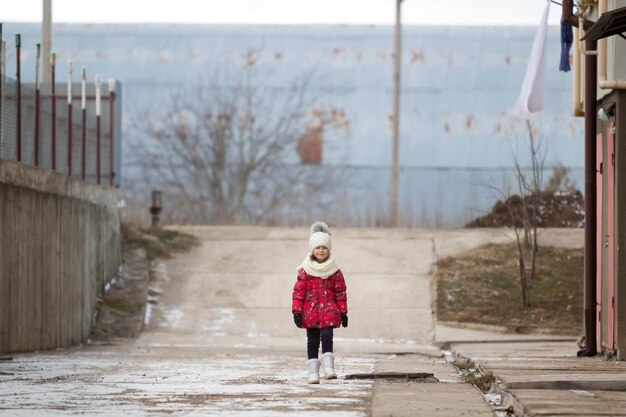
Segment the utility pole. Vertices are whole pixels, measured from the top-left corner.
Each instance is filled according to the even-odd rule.
[[[397,226],[398,218],[398,194],[399,172],[399,132],[400,110],[400,78],[401,56],[401,6],[402,0],[396,0],[396,18],[395,29],[394,52],[393,92],[393,127],[392,150],[391,181],[390,204],[389,210],[390,220],[390,226],[393,227]]]
[[[44,90],[46,94],[50,92],[51,77],[51,66],[50,59],[51,53],[52,9],[51,0],[43,0],[43,15],[42,26],[43,48],[43,78]]]

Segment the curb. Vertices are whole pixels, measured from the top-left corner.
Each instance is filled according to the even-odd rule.
[[[507,416],[524,417],[526,413],[525,407],[517,399],[514,394],[508,391],[506,386],[499,376],[488,372],[493,375],[495,381],[491,383],[489,391],[483,391],[477,386],[473,384],[476,388],[483,396],[496,415],[501,416],[499,413],[506,413]],[[463,360],[474,362],[480,369],[480,364],[473,361],[471,357],[464,356],[457,351],[451,343],[446,346],[450,349],[446,352],[443,348],[442,351],[444,357],[451,356],[452,362],[448,359],[461,373],[461,370],[454,364],[458,361]]]

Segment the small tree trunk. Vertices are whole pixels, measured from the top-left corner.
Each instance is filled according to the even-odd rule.
[[[520,273],[520,281],[522,292],[522,304],[525,308],[530,306],[527,278],[525,267],[524,257],[520,254],[518,258],[519,267]]]
[[[533,282],[536,277],[536,262],[539,249],[538,246],[538,241],[537,237],[538,233],[537,228],[538,230],[538,222],[537,215],[539,203],[539,198],[537,194],[534,206],[534,214],[532,234],[532,243],[531,266],[531,282]]]
[[[534,243],[532,247],[531,256],[531,272],[530,279],[532,283],[535,278],[536,278],[536,263],[538,252],[538,247],[536,241],[536,231],[535,229]]]

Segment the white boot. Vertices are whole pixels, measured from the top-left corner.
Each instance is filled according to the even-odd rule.
[[[334,368],[334,356],[332,352],[327,352],[322,355],[322,362],[326,380],[337,379],[337,375]]]
[[[308,372],[308,382],[306,383],[313,384],[319,384],[320,380],[319,379],[319,372],[320,366],[321,364],[319,359],[310,359],[307,364]]]

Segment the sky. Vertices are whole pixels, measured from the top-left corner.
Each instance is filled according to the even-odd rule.
[[[52,20],[61,23],[167,23],[258,24],[393,24],[395,20],[395,0],[175,0],[52,0]],[[538,25],[547,0],[403,0],[402,18],[403,24],[430,25]],[[42,18],[42,0],[0,0],[0,22],[40,22]],[[558,24],[561,10],[560,6],[551,4],[550,24]]]

